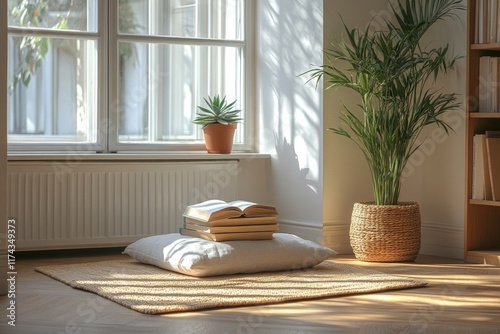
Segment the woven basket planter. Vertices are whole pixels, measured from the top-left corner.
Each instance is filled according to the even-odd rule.
[[[375,205],[372,203],[355,203],[352,212],[350,231],[350,242],[357,259],[370,262],[402,262],[415,260],[420,250],[421,230],[421,218],[418,204],[414,202],[400,202],[399,205]]]

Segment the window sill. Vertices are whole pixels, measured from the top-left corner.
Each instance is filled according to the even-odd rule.
[[[8,162],[21,161],[101,161],[179,161],[210,161],[233,160],[241,160],[269,158],[271,154],[234,152],[230,154],[209,154],[205,152],[172,152],[168,153],[162,152],[155,152],[145,153],[141,152],[131,153],[84,153],[66,154],[60,153],[49,152],[45,153],[8,153]]]

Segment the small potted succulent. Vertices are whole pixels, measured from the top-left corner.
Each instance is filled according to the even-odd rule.
[[[193,121],[194,124],[202,125],[202,129],[204,133],[205,144],[208,153],[228,154],[231,153],[234,137],[234,133],[238,122],[242,120],[239,116],[240,110],[234,108],[236,100],[230,103],[226,102],[226,97],[220,98],[218,94],[212,97],[208,96],[205,100],[207,107],[197,106],[200,110]]]

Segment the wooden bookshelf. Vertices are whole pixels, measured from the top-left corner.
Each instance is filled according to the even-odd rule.
[[[469,115],[470,118],[480,118],[491,119],[495,119],[500,118],[500,113],[495,113],[477,112],[471,112]]]
[[[500,43],[487,43],[489,44],[484,43],[482,44],[471,44],[470,47],[473,50],[486,50],[499,51],[500,49]]]
[[[467,27],[467,71],[466,94],[467,98],[466,109],[466,176],[465,227],[464,231],[465,253],[464,257],[467,262],[490,264],[500,266],[500,201],[482,200],[472,199],[473,175],[473,138],[475,134],[481,134],[488,130],[500,131],[500,113],[489,110],[479,110],[478,95],[480,81],[479,74],[479,61],[481,56],[500,56],[500,42],[478,44],[476,38],[476,7],[478,0],[468,0]]]
[[[500,202],[498,201],[483,200],[471,199],[469,202],[469,204],[474,205],[479,205],[496,206],[500,206]]]

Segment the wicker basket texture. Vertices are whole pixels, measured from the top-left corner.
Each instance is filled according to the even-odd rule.
[[[421,220],[419,207],[417,203],[413,202],[401,202],[396,205],[377,205],[367,202],[354,203],[351,220],[350,233],[350,241],[356,258],[363,261],[374,262],[403,262],[415,260],[420,250],[421,234]]]

